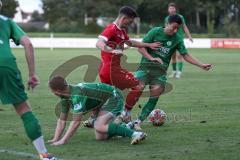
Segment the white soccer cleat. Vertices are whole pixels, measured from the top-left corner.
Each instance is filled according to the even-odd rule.
[[[52,156],[49,154],[41,154],[39,155],[40,159],[41,160],[58,160],[56,157]]]
[[[182,73],[180,72],[182,71],[177,71],[176,74],[175,78],[179,79],[180,78]]]
[[[172,72],[169,76],[169,78],[176,78],[177,71],[176,73],[176,71],[172,71]]]
[[[133,145],[137,144],[141,141],[145,139],[147,136],[148,135],[143,132],[134,132],[134,135],[133,133],[131,144]]]

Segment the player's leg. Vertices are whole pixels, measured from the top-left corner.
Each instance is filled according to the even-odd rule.
[[[137,102],[142,94],[143,90],[144,90],[145,86],[144,82],[141,82],[140,80],[139,85],[138,85],[132,88],[131,89],[126,98],[126,100],[124,110],[121,115],[123,119],[123,121],[127,123],[127,122],[131,121],[131,111],[134,106]]]
[[[145,84],[147,84],[149,80],[148,72],[146,70],[142,70],[140,67],[135,73],[135,78],[139,80],[139,84],[132,89],[127,96],[126,99],[124,110],[122,113],[123,119],[126,120],[131,120],[131,111],[134,105],[136,104],[140,97],[145,87]]]
[[[133,130],[126,127],[126,125],[117,124],[113,122],[114,116],[111,112],[100,112],[100,113],[95,123],[95,127],[94,125],[96,138],[98,140],[105,140],[112,137],[117,136],[127,137],[132,138],[132,140],[131,144],[136,144],[140,142],[142,140],[146,138],[146,134],[142,132],[137,132]]]
[[[176,78],[180,78],[183,70],[183,57],[179,54],[177,54],[177,67]]]
[[[26,133],[28,137],[33,143],[39,154],[43,154],[47,153],[47,150],[45,146],[42,134],[40,125],[37,119],[34,114],[33,114],[27,101],[25,101],[19,104],[14,104],[15,109],[18,114],[21,118],[23,122]]]
[[[46,157],[50,160],[54,160],[55,158],[54,157],[50,157],[47,153],[42,136],[41,129],[37,119],[36,118],[33,114],[28,103],[27,102],[27,96],[24,90],[24,85],[23,85],[20,72],[17,70],[10,70],[12,69],[4,68],[0,67],[0,87],[1,85],[0,94],[0,98],[4,104],[14,104],[15,109],[17,113],[21,116],[27,135],[30,138],[39,154],[41,154],[42,157]]]
[[[172,69],[172,73],[168,76],[171,78],[175,78],[176,77],[177,69],[177,56],[176,52],[172,55],[171,59]]]
[[[151,112],[155,108],[157,103],[160,96],[164,91],[165,88],[164,85],[158,84],[154,85],[151,85],[150,88],[150,96],[148,101],[147,101],[142,109],[140,114],[137,120],[134,121],[133,124],[132,123],[134,129],[139,131],[140,129],[141,131],[141,127],[140,126],[143,121],[148,117]]]

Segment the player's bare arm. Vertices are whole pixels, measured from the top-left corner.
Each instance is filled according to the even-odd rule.
[[[160,42],[148,43],[141,42],[134,40],[129,40],[124,43],[128,45],[128,46],[141,48],[142,47],[147,47],[152,49],[155,50],[161,46],[161,43]]]
[[[196,58],[194,57],[190,54],[186,54],[182,55],[185,61],[186,61],[203,69],[207,71],[213,67],[213,65],[211,64],[205,64],[201,62]]]
[[[106,44],[108,42],[106,40],[100,37],[99,38],[96,44],[96,47],[105,52],[107,52],[115,54],[122,54],[123,52],[123,51],[118,49],[114,49],[110,47]]]
[[[183,24],[183,29],[187,36],[190,41],[193,42],[193,40],[189,30],[187,26],[185,25],[187,24]]]
[[[48,141],[48,143],[53,143],[59,141],[63,132],[65,128],[68,115],[68,114],[61,113],[60,118],[58,120],[57,125],[55,131],[54,137],[53,139]]]
[[[74,134],[79,126],[81,122],[81,120],[82,114],[76,114],[74,115],[73,116],[73,120],[72,120],[68,129],[64,136],[58,141],[51,144],[56,146],[65,144]]]
[[[162,60],[159,58],[154,58],[147,52],[146,48],[140,48],[138,49],[139,53],[140,53],[145,57],[151,61],[155,61],[161,64],[163,64]]]
[[[30,40],[27,36],[23,36],[20,41],[20,44],[24,46],[26,59],[27,61],[29,72],[28,89],[33,89],[39,84],[39,80],[35,72],[35,64],[34,51],[33,46]]]

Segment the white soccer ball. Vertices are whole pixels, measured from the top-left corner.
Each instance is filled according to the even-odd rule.
[[[150,122],[155,126],[160,126],[164,124],[166,120],[167,116],[165,112],[163,110],[159,109],[156,109],[154,110],[150,113],[149,118]]]

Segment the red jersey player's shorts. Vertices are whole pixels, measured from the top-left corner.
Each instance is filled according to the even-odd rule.
[[[99,69],[99,74],[101,82],[104,83],[115,86],[116,87],[122,90],[129,88],[132,88],[139,84],[139,81],[135,78],[133,74],[129,72],[125,69],[124,69],[119,66],[110,66],[112,65],[102,63]]]

